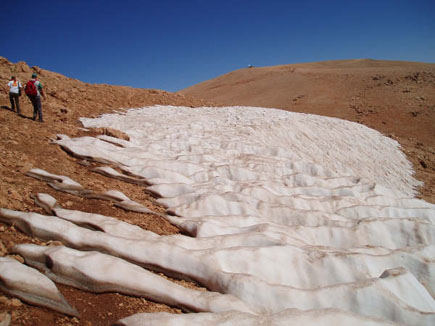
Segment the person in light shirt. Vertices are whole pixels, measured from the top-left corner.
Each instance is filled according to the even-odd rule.
[[[15,112],[15,107],[16,105],[18,115],[21,115],[19,103],[19,97],[21,93],[22,84],[17,80],[15,76],[12,76],[10,81],[8,82],[9,92],[9,97],[11,105],[11,109]]]

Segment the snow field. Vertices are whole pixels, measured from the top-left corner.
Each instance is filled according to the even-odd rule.
[[[169,213],[163,217],[191,235],[161,236],[106,216],[62,209],[47,195],[39,194],[39,202],[54,216],[46,216],[0,209],[0,219],[42,238],[59,240],[72,248],[41,249],[21,245],[15,249],[26,258],[26,263],[44,271],[55,280],[74,279],[78,287],[92,288],[97,292],[107,288],[109,281],[111,289],[143,296],[196,311],[211,312],[192,315],[142,314],[121,320],[118,325],[181,325],[206,322],[211,325],[270,324],[330,325],[350,323],[373,325],[431,325],[435,323],[435,225],[435,205],[413,198],[419,182],[413,179],[411,166],[395,141],[365,126],[338,119],[253,107],[195,108],[154,106],[83,120],[85,128],[108,127],[121,130],[129,135],[130,142],[106,136],[74,138],[60,135],[57,143],[73,155],[115,166],[118,170],[105,166],[98,168],[100,173],[137,184],[156,196]],[[185,291],[168,281],[153,279],[143,267],[195,280],[212,291],[202,295],[193,290]],[[60,190],[89,194],[71,179],[38,170],[29,172],[42,180],[55,182]],[[146,208],[116,191],[103,196],[114,198],[127,209],[146,212]],[[145,284],[142,293],[128,277],[132,272]],[[109,269],[114,266],[123,271],[114,282]],[[41,266],[48,256],[58,268]],[[107,267],[106,271],[92,268],[98,262]],[[147,288],[146,282],[160,284],[158,289]],[[91,249],[99,252],[84,254],[81,250]],[[79,273],[68,264],[82,268]],[[83,279],[77,275],[92,275]]]

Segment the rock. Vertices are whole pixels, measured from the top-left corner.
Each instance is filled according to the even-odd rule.
[[[1,313],[0,314],[0,326],[9,326],[11,321],[11,316],[7,312],[3,312]]]
[[[419,159],[419,162],[421,166],[425,169],[427,168],[427,164],[423,159]]]
[[[81,160],[83,161],[80,161],[77,163],[83,166],[87,166],[87,167],[91,166],[91,163],[90,162],[86,160]]]
[[[57,91],[53,93],[52,96],[60,100],[65,101],[69,98],[68,94],[64,91]]]
[[[26,73],[30,73],[31,71],[30,67],[24,62],[21,61],[16,64],[16,67],[17,71]]]
[[[384,85],[389,86],[395,85],[394,84],[394,82],[390,79],[388,79],[384,84]]]
[[[40,68],[37,66],[32,66],[31,68],[33,72],[37,73],[39,75],[43,75],[41,68]]]
[[[5,246],[1,240],[0,241],[0,256],[5,256],[7,254],[7,250]]]
[[[53,241],[51,240],[47,242],[46,245],[49,246],[63,246],[64,244],[62,242],[58,241]]]
[[[128,135],[121,131],[116,129],[110,128],[96,128],[95,131],[105,135],[121,139],[129,141],[130,139]]]
[[[7,177],[3,177],[3,181],[4,181],[11,184],[15,184],[16,180],[13,178]]]
[[[22,306],[22,302],[18,299],[17,298],[13,298],[10,302],[13,307],[18,307]]]
[[[9,198],[13,200],[22,201],[23,199],[21,195],[14,189],[11,188],[7,190],[7,192],[9,196]]]
[[[28,162],[24,162],[23,164],[22,162],[21,168],[20,166],[19,172],[24,173],[32,169],[33,167],[33,165],[32,164]]]
[[[8,65],[10,64],[9,60],[8,60],[5,58],[0,56],[0,64],[4,65],[4,64]]]
[[[12,258],[16,260],[21,263],[24,263],[24,258],[22,256],[18,255],[9,255],[8,257]]]

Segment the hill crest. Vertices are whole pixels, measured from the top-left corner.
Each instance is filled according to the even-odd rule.
[[[435,184],[435,127],[435,63],[428,63],[363,59],[290,64],[267,67],[256,67],[239,69],[200,83],[180,91],[180,94],[192,96],[224,105],[271,107],[296,112],[309,113],[339,118],[360,123],[377,130],[399,141],[409,158],[413,163],[418,176],[431,189]],[[435,190],[429,192],[434,194]]]

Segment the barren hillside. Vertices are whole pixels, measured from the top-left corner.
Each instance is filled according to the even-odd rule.
[[[435,64],[413,62],[385,61],[363,59],[357,60],[330,61],[311,63],[293,64],[269,67],[254,67],[237,70],[182,90],[180,94],[193,96],[215,102],[221,105],[243,105],[278,108],[291,111],[316,114],[340,118],[361,123],[377,130],[399,141],[408,157],[413,163],[419,179],[425,181],[426,185],[422,192],[427,200],[434,195],[435,179]]]
[[[89,117],[126,108],[157,104],[192,106],[208,105],[206,101],[159,90],[143,89],[105,85],[91,85],[59,74],[35,67],[29,67],[25,62],[13,63],[4,58],[0,58],[0,182],[0,207],[25,211],[44,212],[35,203],[33,197],[38,192],[48,193],[67,203],[67,208],[82,209],[114,216],[160,234],[169,234],[179,232],[175,227],[153,215],[127,212],[104,201],[95,199],[83,200],[83,198],[55,191],[45,183],[29,177],[23,174],[33,168],[41,168],[52,173],[69,176],[89,188],[99,191],[117,189],[138,201],[144,203],[158,211],[162,208],[155,205],[140,187],[104,177],[99,174],[91,172],[92,165],[84,165],[80,160],[70,156],[51,142],[59,134],[66,134],[70,136],[87,135],[95,135],[95,131],[89,132],[82,130],[78,118],[85,116]],[[3,317],[2,312],[11,312],[12,325],[44,326],[49,325],[108,325],[112,322],[138,311],[175,311],[175,309],[143,299],[114,294],[93,294],[60,285],[60,289],[67,300],[80,309],[81,319],[68,317],[50,310],[25,304],[18,300],[0,293],[0,322]],[[13,74],[24,84],[35,70],[38,74],[47,95],[47,100],[42,100],[44,123],[35,122],[31,120],[33,109],[25,95],[19,97],[23,118],[10,110],[7,82]],[[15,227],[0,223],[0,255],[9,254],[14,245],[20,243],[46,243],[16,230]],[[101,130],[96,133],[106,133],[122,137],[114,131]]]
[[[426,138],[428,145],[434,146],[433,130],[435,115],[435,64],[388,61],[362,60],[350,60],[346,61],[331,61],[315,63],[295,64],[271,67],[241,69],[201,83],[180,91],[181,94],[189,95],[216,102],[223,105],[245,105],[278,108],[298,112],[304,112],[336,117],[359,122],[369,125],[386,133],[394,133],[399,136]]]

